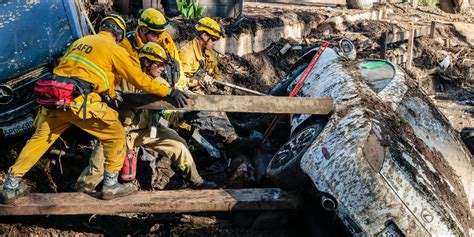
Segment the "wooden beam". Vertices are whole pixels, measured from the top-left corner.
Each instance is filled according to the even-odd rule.
[[[219,95],[191,95],[187,106],[179,109],[189,111],[213,111],[236,112],[261,113],[292,114],[316,114],[323,115],[330,114],[333,110],[333,99],[329,97],[289,97],[267,96],[241,96]],[[131,94],[123,94],[124,102],[124,107],[133,108],[160,109],[178,109],[174,105],[174,101],[166,97],[164,98],[149,94]]]
[[[111,200],[102,200],[95,198],[83,193],[32,193],[18,199],[11,205],[0,205],[0,216],[6,216],[37,215],[87,215],[91,214],[110,215],[122,213],[171,213],[221,211],[225,212],[232,211],[263,210],[281,210],[298,208],[300,201],[296,195],[282,191],[275,188],[267,189],[232,189],[198,190],[157,191],[151,192],[141,191],[128,196],[118,198]]]

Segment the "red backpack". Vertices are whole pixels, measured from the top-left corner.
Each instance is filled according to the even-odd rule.
[[[127,149],[126,156],[124,160],[124,163],[119,176],[121,181],[131,181],[135,180],[136,176],[137,160],[137,156],[134,150],[132,149]]]
[[[69,108],[73,100],[78,96],[82,94],[86,96],[91,92],[92,86],[88,83],[79,79],[73,78],[64,77],[56,76],[51,79],[43,79],[36,81],[34,88],[37,103],[51,109],[65,109]]]

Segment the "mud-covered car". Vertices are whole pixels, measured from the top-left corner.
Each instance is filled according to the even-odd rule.
[[[4,140],[22,135],[31,131],[37,105],[33,97],[33,87],[36,80],[51,76],[51,70],[55,62],[73,41],[89,33],[84,16],[80,11],[79,0],[44,0],[40,1],[24,0],[2,0],[0,4],[0,139]]]
[[[297,96],[329,96],[335,99],[335,111],[328,116],[295,115],[291,117],[292,135],[274,156],[266,171],[277,186],[288,190],[307,189],[310,185],[316,187],[324,209],[334,211],[351,233],[355,235],[407,236],[463,236],[472,234],[473,228],[470,206],[471,172],[471,156],[457,133],[442,114],[418,88],[415,82],[396,65],[384,60],[372,59],[347,61],[331,48],[327,48],[307,78]],[[295,63],[287,76],[273,88],[272,95],[288,96],[318,49],[313,49]]]

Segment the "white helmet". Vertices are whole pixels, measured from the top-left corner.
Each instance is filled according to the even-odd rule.
[[[344,38],[339,41],[339,47],[338,54],[348,60],[355,60],[356,58],[356,52],[355,47],[351,41],[345,38]]]

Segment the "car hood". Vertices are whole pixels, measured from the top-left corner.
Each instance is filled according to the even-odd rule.
[[[77,28],[77,16],[73,16],[71,12],[71,5],[74,4],[72,0],[60,1],[62,0],[44,0],[40,1],[18,0],[8,0],[4,1],[0,1],[0,53],[0,83],[22,74],[33,69],[52,62],[65,51],[69,43],[81,36]]]

